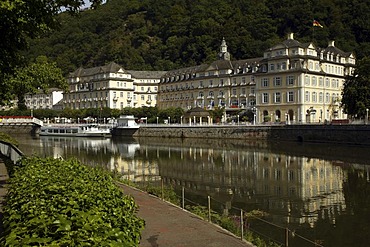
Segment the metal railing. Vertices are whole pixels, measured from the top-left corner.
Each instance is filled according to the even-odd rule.
[[[3,141],[0,140],[0,154],[9,158],[14,164],[18,162],[24,155],[21,150],[17,148],[17,147],[10,143]]]
[[[158,193],[150,193],[157,196],[163,200],[168,201],[177,205],[184,209],[196,214],[208,221],[219,225],[239,237],[242,241],[245,240],[250,241],[250,233],[254,236],[252,239],[256,237],[263,240],[267,245],[265,246],[283,246],[287,247],[292,244],[296,246],[308,246],[323,247],[323,240],[312,240],[297,233],[296,230],[292,230],[285,226],[283,226],[270,222],[265,219],[264,215],[254,214],[233,206],[229,209],[227,214],[216,212],[222,208],[227,208],[224,204],[207,195],[207,200],[204,200],[202,205],[186,197],[186,193],[184,185],[181,188],[181,193],[176,193],[176,201],[173,200],[173,194],[169,196],[165,195],[170,191],[174,192],[174,187],[170,185],[165,185],[162,179],[160,188],[154,189]],[[153,187],[157,187],[148,181],[146,182],[148,183],[137,187],[145,191],[148,185]],[[261,214],[265,213],[260,211]]]
[[[35,124],[41,126],[43,126],[43,121],[40,120],[34,117],[27,116],[19,117],[16,116],[12,117],[5,116],[1,117],[0,115],[0,124]]]

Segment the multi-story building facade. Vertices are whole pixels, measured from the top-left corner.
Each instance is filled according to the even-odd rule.
[[[225,40],[222,41],[218,60],[212,63],[176,70],[169,71],[163,75],[159,84],[158,101],[159,108],[180,107],[187,109],[195,107],[202,107],[210,109],[216,106],[225,108],[228,113],[236,110],[249,109],[255,112],[255,117],[258,122],[267,121],[282,121],[302,123],[317,122],[347,117],[343,112],[339,104],[345,77],[353,73],[355,62],[354,54],[344,52],[334,46],[334,41],[329,42],[328,48],[318,48],[312,43],[301,43],[293,38],[293,34],[289,34],[288,39],[265,51],[263,57],[244,60],[230,61],[230,57]]]
[[[63,104],[65,108],[67,107],[73,109],[99,108],[108,107],[112,109],[122,109],[126,107],[132,107],[155,106],[157,98],[158,84],[161,77],[165,72],[157,71],[131,71],[125,70],[118,64],[113,62],[108,65],[84,69],[80,68],[68,76],[69,92],[65,93],[63,100]]]
[[[180,107],[187,109],[198,107],[203,107],[209,109],[216,107],[226,107],[229,111],[248,108],[255,106],[255,80],[259,65],[262,58],[257,58],[235,61],[230,61],[230,57],[225,40],[223,39],[219,55],[219,60],[215,61],[211,64],[206,64],[167,72],[162,78],[160,83],[158,107],[162,109],[170,107]]]
[[[28,109],[56,109],[57,104],[63,99],[63,91],[60,89],[55,88],[51,88],[46,92],[40,90],[35,94],[26,94],[25,97],[25,102]]]
[[[258,92],[256,101],[257,103],[260,119],[282,120],[297,122],[318,122],[327,120],[347,118],[340,107],[340,103],[341,94],[345,80],[345,76],[350,75],[354,71],[355,59],[352,53],[346,53],[334,46],[334,41],[330,41],[327,48],[318,48],[312,43],[303,44],[293,39],[293,34],[290,34],[286,40],[265,51],[262,66],[262,72],[259,76],[256,88]]]

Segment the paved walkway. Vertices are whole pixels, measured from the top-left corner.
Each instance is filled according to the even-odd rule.
[[[196,216],[178,207],[163,201],[158,198],[128,186],[120,184],[125,194],[132,195],[139,208],[138,216],[145,220],[146,224],[144,231],[142,233],[142,239],[140,247],[227,247],[250,247],[254,245],[243,241],[230,233],[215,225],[203,220]]]

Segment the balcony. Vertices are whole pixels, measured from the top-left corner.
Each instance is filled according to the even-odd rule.
[[[225,99],[225,96],[223,95],[218,95],[217,98],[220,99]]]
[[[237,98],[237,95],[235,94],[233,94],[229,97],[232,98]]]
[[[255,93],[251,93],[250,92],[249,97],[255,97]]]
[[[207,96],[207,99],[214,99],[214,96]]]
[[[247,97],[246,94],[240,94],[241,99],[242,98],[246,98]]]
[[[198,95],[197,100],[203,100],[204,98],[204,96],[199,96]]]

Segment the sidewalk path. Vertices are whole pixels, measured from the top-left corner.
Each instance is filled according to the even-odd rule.
[[[215,225],[203,220],[196,216],[182,209],[164,201],[147,193],[125,185],[119,184],[125,194],[132,195],[136,203],[139,207],[138,216],[144,219],[146,223],[145,228],[142,233],[142,239],[140,247],[250,247],[254,245],[243,241],[230,233]]]

